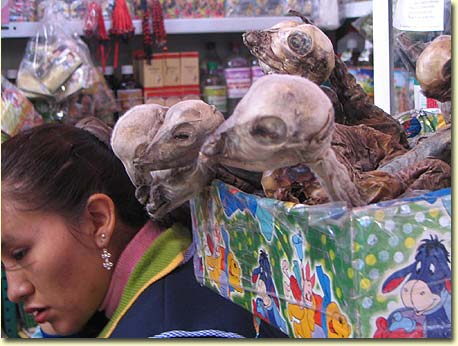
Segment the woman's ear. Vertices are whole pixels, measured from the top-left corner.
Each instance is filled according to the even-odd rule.
[[[86,209],[88,220],[91,225],[92,233],[96,246],[100,248],[100,249],[108,247],[115,227],[116,219],[116,214],[114,202],[108,195],[101,193],[97,193],[90,196],[87,202]]]

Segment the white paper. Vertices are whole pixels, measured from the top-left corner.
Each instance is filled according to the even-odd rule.
[[[412,31],[444,31],[444,0],[398,0],[394,14],[393,25],[397,30]]]

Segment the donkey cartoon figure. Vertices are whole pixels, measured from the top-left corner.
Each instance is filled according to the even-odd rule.
[[[379,317],[376,322],[377,328],[374,337],[397,338],[401,337],[408,338],[416,337],[425,338],[451,338],[451,282],[450,255],[443,243],[437,236],[430,235],[430,239],[423,239],[416,253],[414,262],[406,267],[395,272],[386,279],[382,286],[382,293],[391,292],[405,281],[400,293],[404,307],[393,311],[387,319]]]

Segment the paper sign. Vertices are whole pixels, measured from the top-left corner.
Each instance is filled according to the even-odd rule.
[[[393,25],[396,29],[407,31],[444,31],[444,0],[398,0],[394,14]]]

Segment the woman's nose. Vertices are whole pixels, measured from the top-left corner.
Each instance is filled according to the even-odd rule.
[[[19,271],[13,272],[11,271],[6,273],[7,281],[7,295],[9,300],[15,303],[18,303],[25,300],[29,296],[34,293],[34,288],[32,283]]]

